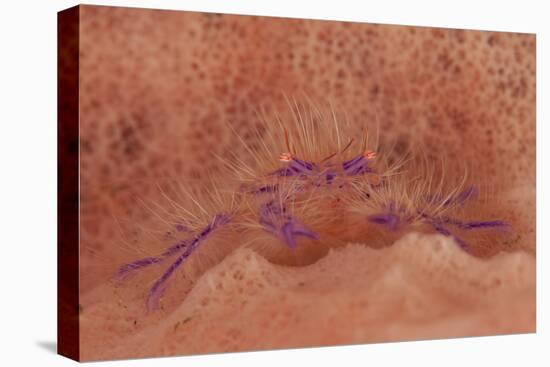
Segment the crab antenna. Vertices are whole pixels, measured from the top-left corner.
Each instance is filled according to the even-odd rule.
[[[319,162],[320,163],[322,163],[330,159],[336,155],[337,153],[335,152],[331,154]]]
[[[347,145],[346,145],[340,153],[341,154],[345,152],[353,143],[354,142],[354,138],[351,138]]]
[[[354,142],[354,138],[351,138],[347,145],[341,150],[339,154],[341,154],[345,152],[352,144]],[[319,162],[322,163],[332,158],[337,154],[339,153],[335,152],[334,152]]]

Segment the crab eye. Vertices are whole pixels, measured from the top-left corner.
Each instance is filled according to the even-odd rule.
[[[282,162],[290,162],[293,158],[291,154],[289,153],[281,153],[279,157],[279,160]]]
[[[376,151],[368,150],[364,152],[363,156],[367,159],[374,159],[377,155]]]

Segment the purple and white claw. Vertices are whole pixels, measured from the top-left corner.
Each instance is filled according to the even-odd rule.
[[[278,238],[287,245],[291,249],[295,248],[297,244],[297,237],[299,236],[308,238],[314,240],[318,240],[319,236],[313,231],[300,223],[294,218],[291,216],[286,214],[286,208],[272,201],[261,205],[259,212],[259,222],[265,231],[273,235]]]

